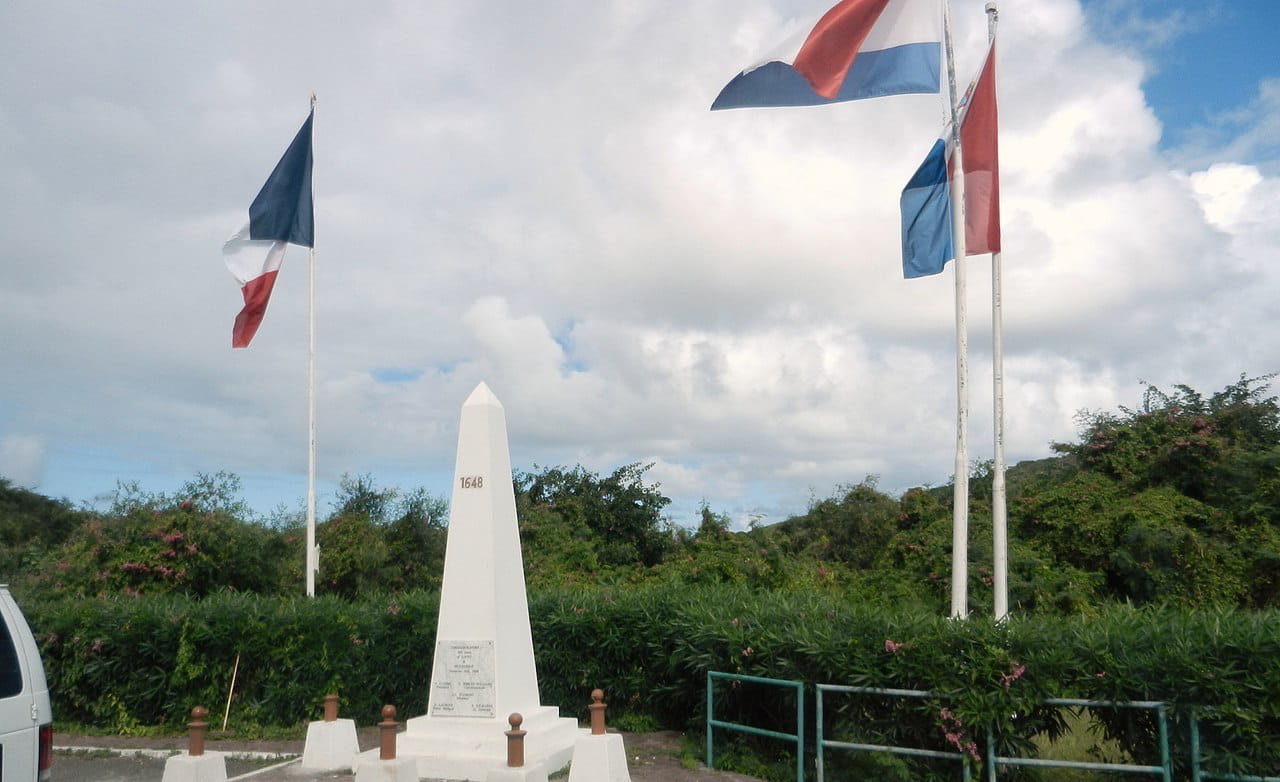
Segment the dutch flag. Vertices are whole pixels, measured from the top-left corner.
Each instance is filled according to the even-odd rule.
[[[778,47],[776,54],[741,72],[724,87],[713,103],[712,110],[749,107],[806,106],[909,93],[938,93],[940,86],[941,40],[941,14],[938,0],[842,0],[829,10],[807,34],[802,34]]]

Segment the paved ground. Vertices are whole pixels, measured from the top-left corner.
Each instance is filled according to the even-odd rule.
[[[163,739],[105,736],[71,736],[56,734],[52,777],[55,782],[162,782],[166,756],[186,750],[185,738]],[[228,779],[250,782],[353,782],[352,774],[318,774],[300,770],[298,760],[305,744],[301,739],[286,741],[243,741],[210,739],[206,744],[207,751],[226,752]],[[631,782],[760,782],[754,778],[732,773],[708,770],[700,762],[682,763],[685,745],[680,733],[666,732],[623,734]],[[357,736],[362,750],[377,748],[377,729],[362,729]]]

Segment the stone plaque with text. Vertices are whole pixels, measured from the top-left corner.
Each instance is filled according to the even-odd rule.
[[[437,642],[435,661],[441,669],[434,672],[431,699],[431,717],[458,717],[491,718],[495,716],[496,689],[495,678],[494,640],[478,641],[445,640]]]

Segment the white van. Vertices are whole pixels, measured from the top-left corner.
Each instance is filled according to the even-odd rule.
[[[5,585],[0,584],[0,782],[44,782],[49,780],[52,754],[52,714],[46,677],[35,640],[25,619]]]

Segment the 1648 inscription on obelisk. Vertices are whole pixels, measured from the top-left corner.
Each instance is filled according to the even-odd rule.
[[[399,756],[414,756],[420,778],[483,780],[489,768],[505,766],[507,718],[514,711],[523,715],[526,763],[543,763],[550,773],[568,764],[577,735],[577,720],[559,717],[558,707],[540,705],[514,497],[504,409],[487,385],[480,383],[462,406],[439,614],[427,714],[409,720],[396,742]]]

